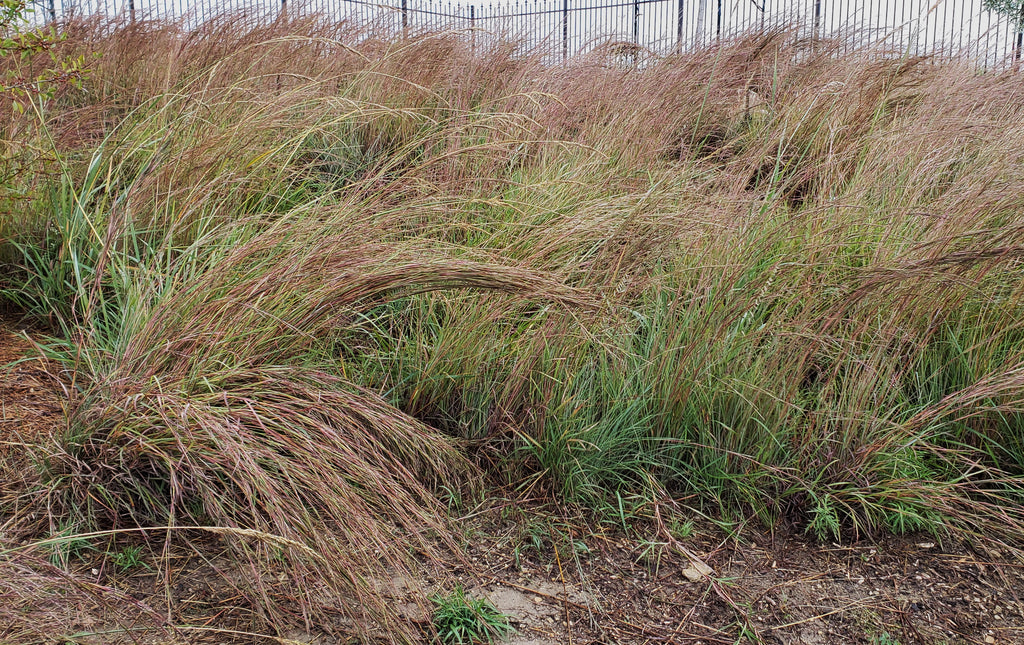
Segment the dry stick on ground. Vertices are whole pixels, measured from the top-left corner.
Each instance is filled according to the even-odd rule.
[[[563,591],[563,607],[565,618],[566,633],[568,638],[569,645],[572,645],[571,623],[569,614],[568,597],[568,591],[557,543],[555,538],[553,529],[549,523],[549,535],[552,541],[555,556]],[[572,541],[570,534],[570,545]]]

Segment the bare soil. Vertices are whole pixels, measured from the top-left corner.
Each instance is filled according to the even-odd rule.
[[[489,567],[489,582],[480,589],[500,608],[518,618],[525,643],[734,643],[743,635],[768,643],[1024,643],[1024,606],[1019,595],[1024,589],[1023,564],[1002,553],[972,551],[963,545],[939,544],[929,537],[899,537],[852,545],[823,545],[798,534],[768,536],[746,528],[737,539],[723,537],[722,530],[699,524],[684,546],[714,569],[710,577],[699,576],[690,558],[652,536],[649,541],[602,534],[573,537],[575,543],[585,542],[589,554],[559,558],[551,547],[518,562],[505,541],[484,539],[469,550]]]
[[[510,641],[516,645],[648,643],[733,643],[741,641],[772,643],[860,643],[885,645],[917,643],[1024,643],[1024,562],[1010,553],[918,535],[852,544],[820,544],[799,533],[767,534],[747,527],[732,537],[701,518],[675,538],[651,525],[605,526],[556,506],[549,500],[516,498],[496,490],[460,520],[465,548],[464,564],[438,565],[414,585],[391,580],[396,602],[411,620],[430,623],[422,603],[412,602],[410,588],[438,593],[460,582],[473,594],[486,596],[510,618],[518,633]],[[174,633],[173,642],[355,642],[319,631],[283,630],[278,638],[261,638],[243,633],[252,608],[239,607],[224,574],[214,543],[208,556],[185,555],[171,566],[141,565],[128,572],[117,572],[107,550],[85,553],[72,565],[77,575],[95,584],[70,611],[69,626],[93,634],[110,620],[101,603],[87,601],[103,590],[117,590],[128,603],[203,629]],[[33,470],[29,451],[41,438],[62,428],[64,394],[50,367],[37,359],[10,365],[31,351],[31,344],[16,334],[18,326],[8,319],[0,328],[0,379],[0,502],[15,504]],[[0,644],[17,636],[0,623]],[[4,532],[7,518],[0,517],[0,542],[17,538]],[[288,578],[283,572],[266,572],[269,584]],[[111,642],[99,635],[71,642]],[[0,581],[0,603],[12,601]],[[28,571],[10,565],[5,572]]]
[[[20,335],[27,333],[22,327],[0,317],[0,466],[3,470],[0,479],[0,501],[8,501],[9,497],[23,490],[24,477],[30,476],[30,449],[40,443],[39,439],[57,431],[64,419],[62,403],[64,394],[45,362],[37,359],[27,359],[32,349],[31,343]]]

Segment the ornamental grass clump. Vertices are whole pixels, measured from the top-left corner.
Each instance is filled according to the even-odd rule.
[[[461,489],[477,477],[455,442],[407,415],[347,375],[346,365],[328,360],[332,340],[368,308],[436,289],[484,289],[557,306],[592,307],[598,300],[563,284],[557,275],[475,253],[464,253],[397,227],[387,183],[426,172],[447,158],[469,164],[518,144],[516,124],[496,115],[463,115],[443,121],[417,108],[392,108],[334,94],[320,78],[262,99],[240,100],[248,88],[264,84],[244,67],[233,77],[217,77],[235,59],[227,52],[211,68],[186,71],[175,91],[137,101],[86,156],[61,149],[54,191],[35,203],[53,213],[37,230],[27,226],[13,242],[19,265],[5,275],[4,296],[53,325],[57,334],[39,348],[67,372],[67,428],[37,449],[39,479],[32,496],[47,509],[48,523],[81,531],[158,526],[170,542],[213,533],[226,543],[234,562],[252,575],[230,581],[255,615],[253,629],[264,630],[297,621],[325,628],[341,615],[352,629],[405,641],[416,631],[378,591],[383,570],[414,570],[417,557],[434,558],[453,545],[433,486]],[[351,177],[340,176],[323,142],[376,143],[389,122],[398,125],[386,150],[357,153]],[[467,139],[467,133],[498,127],[501,134],[492,146]],[[262,577],[283,562],[288,573],[285,584],[269,585]],[[118,36],[132,40],[134,26]]]
[[[429,429],[345,376],[344,365],[325,365],[308,354],[370,304],[435,289],[466,288],[494,289],[549,301],[579,302],[573,290],[536,271],[445,257],[442,252],[366,243],[362,234],[337,233],[338,221],[288,222],[285,217],[270,225],[241,221],[204,234],[184,249],[147,250],[141,236],[121,235],[103,244],[104,267],[91,266],[63,325],[65,337],[52,339],[43,349],[48,357],[76,370],[68,404],[68,431],[45,449],[40,491],[53,518],[87,530],[118,526],[221,526],[253,532],[222,534],[240,559],[260,571],[272,566],[270,555],[285,556],[300,605],[270,592],[256,579],[243,587],[269,617],[299,609],[311,621],[323,604],[320,586],[346,600],[336,609],[368,618],[400,635],[403,628],[376,592],[372,577],[383,566],[410,567],[413,554],[432,555],[448,531],[431,488],[434,484],[459,487],[473,480],[471,467],[450,439]],[[139,275],[164,253],[176,255],[165,273]],[[287,545],[281,554],[261,543],[260,534],[279,536]],[[142,259],[117,251],[121,245],[144,250]],[[302,586],[302,580],[319,580],[318,586]]]
[[[378,583],[456,546],[435,489],[468,486],[481,475],[464,446],[508,483],[621,519],[673,497],[719,518],[756,516],[768,527],[791,524],[827,540],[922,530],[1020,544],[1024,493],[1024,344],[1022,91],[1017,76],[916,58],[881,60],[863,51],[841,57],[827,42],[808,52],[785,30],[756,34],[623,70],[594,53],[551,68],[507,42],[476,47],[452,33],[386,41],[366,31],[309,18],[256,25],[234,15],[191,30],[168,22],[72,22],[60,46],[67,56],[100,51],[80,90],[67,87],[26,115],[0,120],[3,138],[29,142],[4,158],[0,298],[49,326],[53,337],[39,343],[68,392],[64,430],[30,447],[39,466],[27,489],[2,511],[25,535],[143,528],[155,553],[217,536],[250,575],[231,578],[252,630],[272,631],[297,622],[401,640],[419,637]],[[273,585],[260,573],[286,571]]]

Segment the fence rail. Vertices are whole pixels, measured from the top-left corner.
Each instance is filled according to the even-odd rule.
[[[610,41],[626,57],[648,52],[657,54],[702,47],[746,31],[782,26],[795,26],[803,39],[838,38],[848,48],[870,45],[894,55],[931,55],[969,58],[984,67],[996,67],[1020,61],[1024,42],[1021,27],[1006,17],[986,10],[982,0],[508,0],[483,3],[443,0],[388,0],[380,3],[367,0],[36,0],[37,16],[48,21],[72,14],[128,15],[134,18],[174,18],[197,24],[224,12],[242,12],[255,18],[273,18],[285,12],[295,15],[316,14],[326,19],[353,22],[394,35],[416,31],[446,29],[467,30],[481,38],[497,35],[519,38],[525,47],[542,49],[551,58],[565,58]]]

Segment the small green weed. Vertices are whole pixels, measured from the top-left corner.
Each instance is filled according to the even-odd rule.
[[[436,630],[438,641],[447,645],[457,645],[477,643],[490,643],[506,638],[514,632],[507,617],[497,610],[493,604],[484,598],[474,599],[467,597],[463,588],[459,585],[449,595],[436,595],[430,598],[435,607],[433,623]]]
[[[694,522],[691,520],[680,521],[678,518],[674,518],[668,522],[668,530],[671,536],[678,540],[686,540],[692,536],[694,529]]]
[[[109,554],[112,562],[117,569],[122,572],[127,572],[141,566],[145,567],[142,557],[143,548],[138,544],[133,546],[126,546],[120,550]]]
[[[447,508],[449,514],[456,514],[465,511],[465,503],[463,499],[462,492],[457,486],[440,485],[437,495],[439,500],[446,504]]]
[[[73,560],[78,560],[84,558],[86,553],[96,549],[87,538],[77,536],[73,527],[64,527],[52,536],[45,544],[50,563],[63,569],[67,568]]]
[[[519,540],[515,547],[514,552],[517,567],[521,567],[521,558],[531,551],[539,558],[545,551],[548,537],[550,533],[550,529],[547,524],[537,521],[530,521],[520,529]]]
[[[901,642],[896,638],[892,636],[887,632],[883,632],[872,638],[872,645],[901,645]]]
[[[663,556],[669,548],[669,543],[655,540],[641,540],[639,544],[640,548],[640,552],[636,562],[645,561],[656,576],[659,571],[661,562]]]

